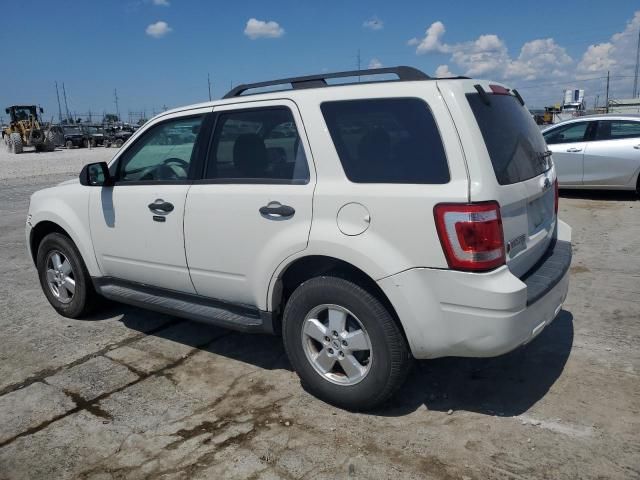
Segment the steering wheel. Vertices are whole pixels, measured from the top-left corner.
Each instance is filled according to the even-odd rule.
[[[171,163],[173,163],[177,164],[182,167],[185,171],[188,171],[189,167],[189,162],[186,161],[182,159],[174,157],[167,159],[163,161],[163,165],[167,165]]]

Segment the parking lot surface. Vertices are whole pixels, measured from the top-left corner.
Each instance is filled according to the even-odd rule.
[[[76,175],[84,162],[108,160],[115,152],[114,148],[17,154],[0,153],[0,383],[0,479],[91,479],[148,478],[179,479],[218,478],[258,479],[411,478],[419,479],[640,478],[640,203],[632,194],[587,192],[562,194],[559,215],[573,227],[574,256],[569,297],[558,318],[529,345],[493,360],[450,358],[417,362],[405,386],[386,406],[370,413],[349,413],[327,405],[304,392],[289,365],[278,337],[245,335],[112,303],[85,320],[69,320],[56,314],[41,292],[35,269],[25,250],[24,224],[30,193]]]

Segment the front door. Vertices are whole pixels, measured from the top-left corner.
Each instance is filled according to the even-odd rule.
[[[306,248],[311,225],[313,191],[315,183],[315,174],[296,104],[290,101],[281,100],[264,102],[251,102],[251,108],[233,105],[214,108],[215,126],[202,181],[195,182],[188,194],[184,222],[186,254],[192,281],[198,294],[231,302],[265,308],[266,294],[271,276],[279,264],[288,257]]]
[[[589,123],[585,121],[564,125],[544,133],[545,140],[549,148],[553,153],[553,159],[558,179],[560,186],[567,185],[581,185],[583,180],[583,162]]]
[[[200,126],[205,112],[173,115],[165,120],[161,119],[149,127],[122,152],[110,167],[116,178],[115,186],[92,189],[89,211],[92,237],[95,253],[103,275],[183,292],[194,293],[187,267],[184,249],[183,221],[185,201],[190,184],[191,168]]]

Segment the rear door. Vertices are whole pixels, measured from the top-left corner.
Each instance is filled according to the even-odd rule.
[[[287,100],[278,100],[214,107],[215,123],[202,180],[196,181],[188,192],[184,220],[186,257],[192,281],[198,294],[212,298],[264,309],[269,282],[278,265],[288,257],[306,248],[311,227],[313,192],[315,184],[315,173],[300,116],[294,103]]]
[[[505,87],[485,82],[458,81],[452,88],[459,91],[459,124],[470,176],[470,201],[475,202],[495,200],[500,204],[507,264],[515,275],[520,276],[530,269],[545,252],[555,234],[556,223],[554,183],[556,179],[544,139],[527,108]],[[455,115],[458,108],[452,109]]]
[[[560,186],[569,185],[581,185],[583,181],[584,169],[584,153],[587,146],[587,142],[592,128],[595,122],[580,121],[558,126],[543,133],[543,136],[548,146],[549,150],[553,152],[553,160]]]
[[[633,177],[640,166],[640,121],[626,120],[598,120],[594,139],[587,144],[584,157],[584,185],[603,186],[624,186],[632,183]]]

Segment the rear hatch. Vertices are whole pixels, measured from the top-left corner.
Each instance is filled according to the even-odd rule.
[[[495,200],[499,203],[503,226],[506,261],[509,268],[515,276],[522,276],[542,257],[556,234],[556,210],[555,172],[543,137],[519,94],[501,85],[482,81],[464,80],[457,83],[447,82],[458,101],[456,107],[452,109],[452,115],[460,117],[461,127],[459,131],[462,138],[469,171],[470,183],[469,199],[473,202]]]

